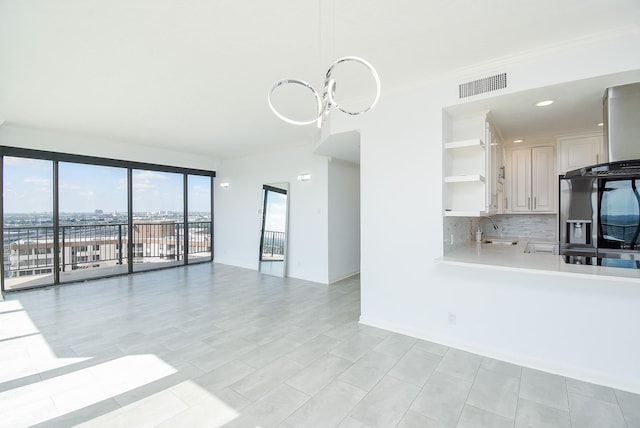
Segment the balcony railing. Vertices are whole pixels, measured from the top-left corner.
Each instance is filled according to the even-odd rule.
[[[85,277],[103,276],[104,272],[87,273],[95,268],[110,269],[110,273],[126,273],[128,269],[129,230],[127,224],[107,224],[105,225],[59,226],[58,255],[54,255],[54,226],[5,227],[3,231],[4,258],[3,266],[6,289],[17,288],[12,283],[29,281],[39,276],[52,276],[56,268],[56,261],[61,276],[69,277],[72,272],[78,278],[83,270]],[[134,222],[131,233],[131,255],[135,270],[152,269],[159,266],[153,264],[172,262],[179,265],[186,263],[185,253],[189,254],[187,260],[192,261],[199,259],[210,260],[212,254],[211,221],[188,223],[188,241],[185,241],[185,230],[184,223],[169,221],[161,222],[142,223]]]
[[[639,227],[638,224],[617,224],[613,223],[601,222],[602,234],[610,239],[613,239],[628,243],[635,244],[635,242],[632,242],[635,236],[636,231]]]
[[[281,232],[265,230],[263,233],[262,247],[261,260],[284,260],[285,240],[285,233]]]

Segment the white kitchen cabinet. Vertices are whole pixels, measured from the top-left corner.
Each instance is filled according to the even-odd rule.
[[[556,196],[557,179],[555,169],[555,146],[539,146],[537,147],[520,148],[510,150],[510,167],[508,172],[507,181],[509,190],[505,203],[506,211],[514,213],[555,213],[556,206],[555,202]]]
[[[532,153],[532,212],[554,212],[556,205],[556,190],[558,179],[556,175],[555,160],[555,147],[551,146],[535,147],[531,149]]]
[[[582,135],[564,136],[557,139],[558,155],[558,173],[561,174],[584,167],[607,162],[607,155],[604,149],[603,138],[603,134],[580,134]]]

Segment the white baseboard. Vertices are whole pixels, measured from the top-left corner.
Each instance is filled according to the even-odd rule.
[[[518,353],[514,353],[472,342],[457,340],[451,337],[437,336],[431,336],[426,332],[400,325],[377,319],[361,316],[359,322],[366,325],[433,342],[450,347],[506,362],[563,376],[638,394],[640,394],[640,380],[625,378],[603,372],[579,368],[561,362],[541,359]]]
[[[257,271],[258,269],[257,265],[255,264],[238,263],[228,260],[220,260],[214,259],[212,263],[219,264],[234,267]]]
[[[332,284],[359,274],[360,274],[360,270],[358,268],[358,270],[347,274],[337,278],[331,279],[329,280],[329,284]]]

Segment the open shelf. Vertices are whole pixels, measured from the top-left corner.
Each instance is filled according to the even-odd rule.
[[[470,139],[466,140],[463,140],[444,143],[444,149],[455,149],[464,148],[477,147],[484,148],[485,144],[481,139]]]
[[[485,187],[486,185],[484,176],[477,174],[472,175],[450,176],[444,178],[445,183],[444,198],[445,216],[451,217],[455,216],[476,217],[482,215],[486,208],[486,196]]]
[[[485,183],[485,176],[478,174],[472,174],[470,175],[464,175],[448,176],[444,178],[444,183],[459,183],[474,182],[478,182]]]
[[[484,211],[471,210],[467,211],[456,211],[448,210],[444,212],[444,216],[447,217],[480,217],[486,215],[486,212]]]
[[[478,217],[484,214],[487,206],[487,190],[488,178],[487,174],[488,160],[488,145],[485,141],[486,133],[486,113],[479,113],[452,124],[449,141],[443,143],[443,204],[445,209],[444,216],[451,217]]]

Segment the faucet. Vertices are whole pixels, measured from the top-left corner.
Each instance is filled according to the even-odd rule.
[[[500,237],[503,237],[503,231],[499,225],[489,216],[482,216],[488,219],[491,223],[494,229],[495,230],[499,232]]]

